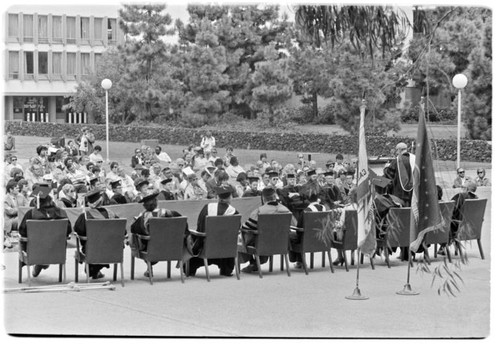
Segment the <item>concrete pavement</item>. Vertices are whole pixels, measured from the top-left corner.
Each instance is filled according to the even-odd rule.
[[[136,261],[136,280],[130,280],[130,250],[125,248],[125,288],[117,280],[115,291],[96,290],[43,293],[4,293],[4,332],[12,334],[105,336],[217,337],[346,338],[482,338],[490,335],[491,223],[491,202],[488,202],[483,229],[483,243],[486,259],[481,261],[476,242],[466,245],[469,261],[459,272],[465,283],[457,297],[439,296],[435,287],[431,287],[432,275],[416,273],[416,269],[412,268],[410,282],[414,290],[421,293],[417,296],[401,296],[395,294],[406,283],[407,265],[392,255],[390,270],[379,257],[374,271],[366,262],[360,269],[360,290],[370,299],[363,301],[346,300],[345,296],[351,295],[355,286],[356,270],[353,265],[347,273],[344,268],[337,267],[334,274],[317,264],[321,261],[319,253],[315,258],[315,268],[306,276],[302,270],[293,269],[291,278],[277,268],[279,258],[275,257],[275,270],[268,274],[266,264],[264,278],[260,279],[257,274],[242,274],[240,281],[233,277],[220,277],[215,268],[211,267],[211,282],[206,281],[203,268],[199,269],[196,277],[189,278],[182,285],[178,269],[172,268],[172,279],[166,280],[166,263],[155,265],[155,279],[153,287],[142,274],[147,266],[142,261]],[[25,283],[17,284],[17,252],[7,252],[3,257],[6,269],[1,272],[6,289],[28,285],[24,269]],[[57,266],[52,266],[33,280],[33,286],[57,283]],[[74,280],[73,248],[69,248],[67,255],[67,283]],[[491,189],[479,188],[478,195],[491,199]],[[432,258],[431,270],[441,264],[441,258]],[[107,281],[112,274],[111,270],[103,269]],[[85,281],[82,267],[80,267],[80,282]]]

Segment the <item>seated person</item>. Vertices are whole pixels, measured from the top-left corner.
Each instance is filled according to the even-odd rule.
[[[104,198],[103,197],[103,191],[97,188],[92,190],[85,195],[85,200],[86,206],[90,208],[84,213],[80,214],[75,223],[74,230],[79,236],[86,236],[86,221],[90,219],[108,219],[119,218],[116,214],[109,209],[102,207]],[[100,271],[103,267],[109,268],[109,264],[89,264],[89,276],[93,279],[99,279],[105,277]],[[85,255],[86,249],[86,241],[81,239],[81,250]]]
[[[11,240],[11,231],[17,231],[18,225],[18,197],[19,189],[18,184],[15,180],[11,180],[7,182],[6,189],[6,193],[4,201],[4,248],[12,248],[13,246]]]
[[[465,170],[462,168],[458,168],[457,171],[457,176],[454,181],[452,187],[455,188],[466,188],[467,185],[466,185],[471,179],[470,177],[465,175]]]
[[[10,131],[8,131],[4,139],[4,150],[8,151],[12,151],[15,150],[15,137],[13,137]]]
[[[253,211],[243,226],[243,228],[257,231],[258,227],[258,220],[259,214],[290,213],[290,210],[281,204],[277,202],[277,197],[275,189],[269,187],[262,189],[262,197],[264,204]],[[244,272],[249,273],[259,270],[258,269],[254,255],[239,252],[240,261],[244,263],[248,261],[249,265],[241,270]],[[243,241],[246,246],[254,246],[255,244],[256,235],[249,233],[243,233]],[[266,263],[268,259],[267,255],[259,257],[261,264]],[[297,224],[296,219],[292,217],[291,225],[295,226]]]
[[[239,214],[237,210],[231,205],[232,193],[232,189],[228,186],[218,186],[216,190],[218,201],[206,204],[199,213],[197,225],[197,232],[205,233],[205,218],[208,216],[230,216]],[[189,260],[189,271],[187,271],[189,276],[195,276],[196,271],[199,267],[204,266],[204,260],[196,257],[202,251],[204,242],[204,237],[194,236],[192,250],[194,257]],[[220,275],[227,276],[231,276],[234,268],[234,258],[220,258],[218,259],[208,259],[208,265],[215,264],[219,267]]]
[[[172,177],[168,177],[160,181],[160,189],[158,197],[158,200],[177,200],[176,195],[173,191],[173,179]]]
[[[111,204],[124,204],[128,203],[126,198],[123,194],[123,188],[122,190],[121,180],[118,180],[110,182],[111,190],[112,188],[113,195],[111,198]]]
[[[63,219],[67,219],[67,215],[65,211],[56,206],[49,194],[51,190],[49,184],[35,184],[32,193],[35,197],[37,199],[35,207],[27,211],[22,220],[19,226],[19,233],[22,238],[27,238],[27,220],[40,220]],[[47,269],[49,265],[35,265],[32,274],[33,277],[37,277],[43,269]],[[71,224],[68,219],[67,231],[68,237],[71,233]],[[21,248],[24,252],[26,249],[26,242],[21,241]]]
[[[66,183],[61,189],[63,195],[59,200],[61,208],[72,208],[77,207],[77,197],[76,192],[74,186],[70,183]]]
[[[450,228],[450,240],[448,244],[455,243],[459,226],[459,221],[463,220],[462,210],[465,200],[470,199],[478,199],[478,197],[475,193],[477,189],[477,184],[473,181],[469,181],[466,185],[466,191],[457,194],[450,199],[455,202],[453,211],[452,216],[452,220]]]
[[[486,177],[484,168],[478,168],[477,171],[477,176],[475,180],[476,185],[479,186],[491,186],[491,184],[488,178]]]
[[[244,193],[242,197],[251,197],[260,196],[262,191],[258,190],[259,181],[259,177],[256,177],[252,176],[248,178],[249,182],[249,187]]]
[[[327,208],[322,204],[321,204],[317,194],[311,194],[310,199],[309,197],[310,202],[306,209],[300,213],[297,223],[297,227],[303,228],[303,212],[310,212],[327,211]],[[304,263],[301,255],[295,252],[290,251],[289,254],[290,262],[296,262],[295,267],[299,269],[303,268]],[[298,231],[293,231],[290,236],[291,243],[300,243],[302,240],[303,233]]]
[[[175,217],[181,217],[182,215],[176,211],[167,209],[160,209],[157,207],[158,205],[157,197],[160,193],[154,193],[141,199],[138,203],[142,203],[145,210],[138,216],[135,219],[130,228],[131,233],[142,235],[146,236],[150,234],[148,222],[150,218],[168,217],[166,218]],[[134,244],[133,239],[131,242],[131,246],[138,245],[137,249],[141,251],[147,251],[148,240],[140,240]],[[143,276],[149,277],[153,272],[148,270],[147,269]],[[151,262],[151,266],[157,263],[155,262]]]

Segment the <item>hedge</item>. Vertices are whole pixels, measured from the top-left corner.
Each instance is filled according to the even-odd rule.
[[[317,134],[317,135],[286,132],[279,133],[273,132],[263,132],[216,130],[211,130],[219,147],[231,146],[240,149],[275,150],[305,152],[338,153],[357,155],[358,149],[358,136]],[[157,139],[160,144],[168,144],[186,146],[192,143],[199,143],[206,129],[171,128],[165,127],[128,126],[110,125],[110,141],[119,142],[139,142],[144,139]],[[92,128],[97,140],[106,140],[106,130],[105,125],[90,124],[86,125],[80,124],[39,123],[19,121],[5,121],[5,131],[11,131],[13,135],[25,136],[56,137],[76,138],[84,127]],[[475,140],[461,140],[461,160],[475,162],[491,162],[492,154],[492,147],[487,141]],[[410,148],[413,139],[406,137],[366,136],[368,156],[392,156],[391,150],[400,142],[406,142]],[[440,160],[456,160],[456,140],[446,139],[431,140],[434,157]]]

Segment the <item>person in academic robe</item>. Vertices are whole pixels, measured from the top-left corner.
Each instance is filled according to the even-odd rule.
[[[205,233],[205,218],[208,216],[230,216],[240,214],[231,204],[233,189],[228,185],[217,186],[216,190],[218,201],[206,204],[199,213],[197,225],[197,232]],[[186,272],[190,276],[195,276],[197,268],[205,265],[203,259],[196,257],[203,249],[204,242],[204,238],[196,236],[193,239],[193,244],[192,251],[194,256],[189,261],[189,271]],[[218,259],[208,259],[208,265],[214,264],[218,266],[220,275],[225,276],[231,276],[234,269],[234,258],[220,258]]]
[[[74,231],[80,236],[86,236],[86,224],[87,220],[96,219],[108,219],[119,218],[112,210],[103,207],[103,191],[99,189],[93,189],[85,195],[85,201],[87,208],[77,219],[74,226]],[[109,264],[89,264],[89,276],[93,279],[99,279],[104,277],[100,270],[105,267],[109,269]],[[86,249],[86,241],[81,239],[81,250],[85,255]],[[124,234],[126,236],[126,230]]]
[[[121,180],[115,180],[110,183],[111,188],[113,193],[113,195],[111,198],[111,203],[114,204],[124,204],[128,203],[126,198],[123,194],[122,186],[121,184]]]
[[[169,177],[161,180],[161,181],[159,185],[160,189],[159,194],[157,198],[159,200],[176,200],[176,195],[172,192],[173,186],[173,178]]]
[[[288,173],[285,180],[286,184],[282,189],[277,189],[276,191],[279,199],[282,204],[290,210],[295,218],[298,219],[300,215],[304,210],[309,202],[309,200],[305,200],[300,193],[301,186],[297,185],[296,179],[296,175],[292,173]]]
[[[77,199],[76,192],[74,186],[70,183],[66,183],[61,189],[62,193],[62,197],[60,197],[59,201],[62,207],[69,208],[73,208],[77,207]]]
[[[329,209],[334,209],[342,206],[342,204],[344,201],[341,191],[335,182],[335,172],[332,170],[325,172],[325,184],[323,187],[319,196],[322,201],[323,201],[325,206]]]
[[[388,166],[384,168],[384,177],[389,179],[391,181],[388,187],[388,193],[397,197],[403,201],[405,207],[410,207],[413,188],[413,177],[412,173],[415,166],[415,155],[408,152],[406,143],[401,142],[396,145],[396,158],[390,162]]]
[[[27,211],[22,220],[18,228],[20,237],[27,238],[27,220],[41,220],[64,219],[69,218],[64,210],[56,206],[49,194],[51,190],[50,185],[41,183],[43,184],[35,184],[32,193],[36,202],[34,202],[35,207]],[[47,269],[50,265],[35,265],[32,274],[33,277],[37,277],[43,269]],[[71,224],[68,219],[67,232],[67,236],[71,235]],[[26,251],[26,242],[20,241],[22,251]]]
[[[147,236],[150,234],[149,227],[149,219],[151,218],[168,217],[166,218],[175,217],[179,217],[183,216],[177,211],[163,208],[161,209],[158,208],[158,197],[160,193],[156,192],[142,198],[138,203],[142,203],[144,210],[140,215],[136,217],[130,228],[131,233]],[[147,250],[148,240],[140,240],[136,242],[131,241],[131,245],[139,245],[138,250],[143,251]],[[148,277],[154,272],[146,270],[144,276]],[[152,266],[158,262],[151,262]],[[186,236],[189,230],[186,227]]]
[[[262,191],[258,190],[259,181],[259,177],[251,176],[248,178],[249,182],[249,188],[244,192],[242,197],[252,197],[261,196],[261,192]]]

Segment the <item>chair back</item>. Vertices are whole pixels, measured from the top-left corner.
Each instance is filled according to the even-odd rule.
[[[166,218],[163,217],[159,218],[150,218],[148,223],[149,227],[150,237],[147,248],[147,252],[148,260],[153,261],[159,261],[178,260],[182,259],[184,244],[184,239],[187,223],[187,217],[178,217]]]
[[[303,232],[302,243],[304,252],[321,252],[326,251],[330,249],[330,245],[323,242],[319,237],[319,233],[325,226],[334,224],[328,222],[331,211],[313,212],[308,211],[303,213]]]
[[[358,247],[357,239],[358,227],[358,217],[357,210],[351,209],[350,210],[346,210],[345,215],[345,220],[344,225],[345,229],[343,239],[343,250],[356,250]]]
[[[387,222],[388,226],[387,233],[387,240],[388,246],[393,247],[408,247],[410,243],[410,231],[411,211],[411,207],[404,207],[402,208],[393,208],[389,209],[387,216]]]
[[[449,234],[451,222],[451,219],[454,207],[454,202],[442,202],[438,205],[440,206],[441,214],[443,218],[445,224],[443,228],[427,233],[425,237],[425,242],[428,244],[439,244],[448,242],[449,238]]]
[[[485,211],[487,202],[487,199],[468,199],[464,201],[462,209],[462,218],[457,235],[458,240],[473,240],[481,238],[482,225],[484,218]]]
[[[56,220],[27,220],[27,238],[28,240],[26,248],[27,258],[27,264],[30,265],[36,264],[40,265],[53,264],[65,264],[66,260],[66,252],[68,219],[58,219]]]
[[[291,213],[276,213],[274,214],[259,214],[258,219],[258,234],[256,240],[256,251],[258,255],[269,256],[277,254],[288,254],[289,242],[290,226],[292,215]]]
[[[213,259],[222,258],[232,258],[236,257],[237,253],[238,234],[241,226],[241,215],[233,215],[231,216],[207,216],[205,220],[206,222],[205,231],[206,235],[204,243],[204,247],[203,251],[200,255],[201,258]]]
[[[90,264],[102,264],[123,263],[124,236],[126,233],[126,219],[90,219],[86,221],[86,235],[87,239],[86,246],[86,262]]]

